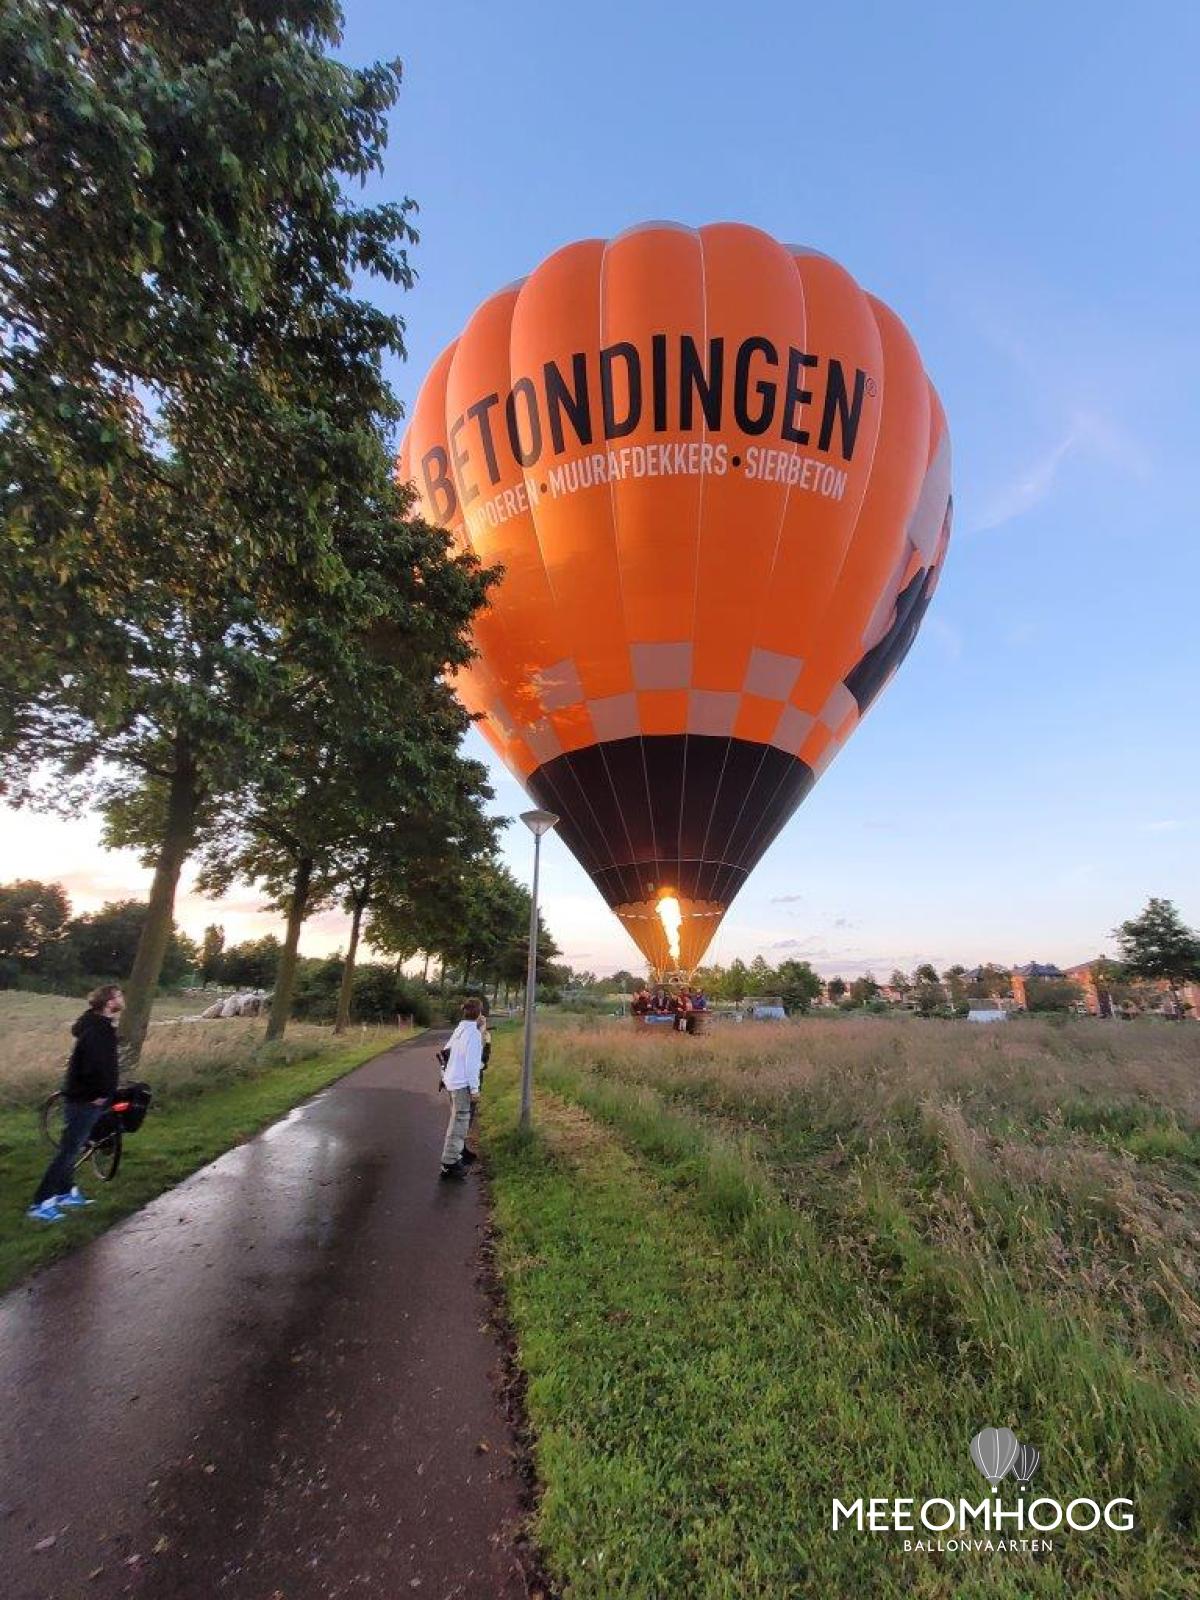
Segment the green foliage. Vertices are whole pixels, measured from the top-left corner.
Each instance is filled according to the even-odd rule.
[[[1139,915],[1122,923],[1114,932],[1119,944],[1125,974],[1133,978],[1167,983],[1178,1007],[1177,991],[1180,984],[1200,980],[1200,934],[1186,925],[1172,901],[1152,896]]]
[[[493,988],[500,983],[523,988],[527,971],[529,939],[530,894],[501,862],[484,858],[474,863],[450,860],[414,876],[408,890],[391,894],[374,907],[366,935],[373,948],[407,959],[420,951],[437,958],[444,973],[455,972],[462,987],[472,983]],[[559,949],[543,917],[539,919],[537,978],[539,985],[562,986],[568,969],[553,969]]]
[[[947,1004],[947,994],[939,982],[920,977],[913,988],[913,997],[918,1015],[926,1017],[932,1016]],[[927,972],[933,970],[926,965],[918,971]]]
[[[221,969],[221,961],[225,946],[225,936],[223,927],[209,924],[205,929],[201,946],[200,961],[200,981],[205,983],[216,981]]]
[[[275,935],[266,935],[256,940],[244,941],[223,951],[213,976],[217,982],[236,988],[269,990],[274,987],[282,945]]]
[[[132,969],[149,910],[145,902],[127,899],[107,903],[98,911],[75,918],[68,926],[67,937],[74,970],[89,978],[125,981]],[[178,932],[173,922],[160,974],[160,983],[168,987],[179,982],[198,965],[199,954],[193,941]]]
[[[851,983],[849,993],[851,999],[856,1006],[866,1006],[877,998],[879,991],[879,985],[870,973],[856,979]]]
[[[393,1024],[398,1016],[408,1017],[419,1026],[429,1026],[432,1014],[430,1000],[422,986],[390,966],[380,963],[358,964],[353,975],[353,992],[349,1019],[352,1023]],[[336,955],[322,960],[305,959],[299,962],[294,1000],[295,1015],[306,1021],[331,1022],[335,1016],[345,963],[344,958]]]
[[[1079,986],[1068,980],[1030,978],[1026,984],[1026,1009],[1033,1013],[1067,1013],[1073,1011],[1083,998]]]
[[[821,980],[808,961],[787,960],[780,963],[774,974],[775,984],[789,1013],[798,1012],[805,1014],[810,1010],[812,1003],[820,997],[822,990]]]
[[[395,63],[354,70],[333,56],[341,14],[320,0],[230,0],[149,7],[15,0],[0,14],[0,262],[0,389],[0,511],[8,539],[0,628],[0,786],[10,801],[38,799],[37,777],[50,766],[60,798],[103,760],[87,794],[107,815],[107,842],[140,847],[156,874],[122,1028],[136,1055],[163,957],[180,868],[198,840],[221,828],[224,809],[287,778],[292,732],[352,721],[364,690],[375,708],[389,680],[406,688],[392,706],[397,725],[438,694],[444,668],[467,660],[466,626],[487,588],[476,562],[453,553],[447,534],[410,518],[411,494],[394,482],[391,431],[399,409],[381,371],[384,353],[402,350],[402,323],[352,293],[352,283],[374,276],[408,285],[411,203],[364,206],[350,199],[352,185],[378,171],[400,75]]]
[[[11,962],[15,970],[45,968],[51,964],[57,947],[63,943],[71,907],[61,884],[48,884],[33,880],[19,880],[0,886],[0,960]]]

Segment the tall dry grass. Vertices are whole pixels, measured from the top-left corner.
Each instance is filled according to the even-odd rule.
[[[310,1058],[331,1042],[331,1029],[313,1024],[290,1023],[283,1042],[266,1046],[264,1020],[232,1018],[203,1022],[182,1020],[190,1007],[175,999],[156,1004],[150,1031],[137,1071],[139,1076],[152,1084],[158,1097],[180,1101],[219,1085],[273,1066]],[[70,1025],[84,1008],[81,999],[0,990],[0,1106],[29,1106],[59,1086],[72,1043]],[[390,1038],[395,1029],[370,1030]]]
[[[909,1018],[809,1019],[794,1024],[718,1026],[702,1040],[594,1026],[561,1031],[547,1043],[550,1071],[607,1088],[660,1097],[668,1110],[748,1142],[795,1209],[813,1220],[831,1249],[851,1261],[888,1303],[954,1348],[975,1299],[1003,1284],[1021,1301],[1067,1316],[1128,1353],[1140,1372],[1200,1394],[1200,1031],[1194,1023],[1019,1020],[993,1027]]]

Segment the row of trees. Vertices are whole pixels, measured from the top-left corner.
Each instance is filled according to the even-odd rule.
[[[450,991],[488,992],[494,1000],[523,988],[527,966],[530,897],[501,865],[484,861],[474,875],[467,935],[455,926],[443,946],[413,947],[410,930],[398,911],[387,902],[401,948],[392,950],[380,925],[380,953],[392,953],[392,960],[363,966],[341,952],[328,958],[301,958],[294,963],[293,998],[297,1015],[333,1019],[340,1031],[351,1020],[371,1020],[403,1011],[427,1020],[429,994],[443,1000]],[[133,967],[149,913],[148,903],[129,899],[107,903],[100,910],[75,917],[62,884],[23,880],[0,885],[0,987],[26,985],[73,992],[105,980],[125,981]],[[275,990],[286,954],[286,944],[273,934],[228,946],[222,926],[209,925],[199,945],[172,925],[160,976],[163,987],[195,982],[237,989]],[[544,995],[559,992],[570,979],[570,970],[555,963],[558,947],[544,923],[539,934],[538,983]],[[414,955],[425,958],[419,978],[406,977],[404,968]],[[485,900],[491,907],[486,918],[481,908]],[[338,978],[331,996],[331,973]]]
[[[11,804],[100,807],[109,845],[137,847],[155,874],[126,986],[125,1049],[136,1060],[172,944],[175,895],[184,861],[198,857],[202,884],[216,893],[237,878],[261,885],[286,920],[268,1032],[282,1034],[294,994],[301,927],[315,910],[341,903],[353,918],[345,969],[347,998],[364,919],[400,945],[406,908],[434,917],[463,907],[495,851],[484,768],[458,753],[466,721],[446,677],[469,658],[468,626],[496,577],[412,515],[410,495],[392,475],[398,404],[382,373],[385,354],[403,352],[403,324],[354,292],[369,278],[409,286],[413,203],[359,205],[351,192],[382,166],[387,117],[400,89],[397,63],[353,69],[334,57],[341,16],[330,0],[224,0],[188,7],[59,0],[12,0],[0,18],[0,319],[0,511],[7,542],[0,612],[0,794]],[[455,949],[469,970],[495,953]]]
[[[96,912],[74,916],[63,885],[32,880],[20,880],[0,885],[0,987],[14,987],[24,979],[55,990],[76,991],[92,983],[112,979],[123,980],[132,968],[149,913],[146,903],[130,899],[107,903]],[[162,965],[161,980],[165,985],[178,984],[198,966],[199,954],[195,944],[171,925]]]
[[[695,979],[713,999],[737,1002],[749,995],[781,994],[790,1009],[804,1010],[821,995],[836,1006],[865,1007],[899,1001],[926,1015],[966,1009],[972,1000],[1012,995],[1011,968],[991,962],[970,971],[956,963],[939,973],[932,963],[920,963],[911,973],[896,968],[884,988],[871,972],[848,981],[837,975],[823,982],[807,962],[786,961],[773,968],[761,954],[748,964],[739,958],[727,965],[699,968]],[[1171,900],[1152,896],[1140,913],[1112,930],[1120,959],[1100,958],[1089,964],[1091,977],[1103,999],[1113,1008],[1146,1008],[1166,992],[1176,1013],[1185,1009],[1180,992],[1183,985],[1200,981],[1200,933],[1188,927]],[[1025,984],[1026,1004],[1030,1011],[1070,1011],[1083,1000],[1083,987],[1067,979],[1030,977]],[[603,979],[589,972],[568,974],[573,988],[597,994],[630,993],[646,980],[623,968]]]
[[[1152,896],[1138,915],[1122,922],[1113,931],[1119,958],[1101,957],[1087,964],[1102,1005],[1111,1010],[1148,1008],[1167,991],[1172,1011],[1180,1015],[1186,1008],[1180,992],[1184,985],[1200,981],[1200,933],[1188,926],[1171,900]],[[991,962],[969,972],[959,963],[946,968],[940,975],[931,963],[922,963],[910,974],[897,968],[890,976],[887,988],[904,1003],[912,1003],[920,1014],[930,1015],[945,1009],[962,1010],[974,999],[1008,997],[1012,992],[1011,969]],[[1035,1012],[1071,1011],[1084,999],[1083,987],[1069,978],[1029,977],[1024,985],[1027,1010]],[[871,973],[848,984],[838,976],[828,981],[826,992],[833,1003],[870,1004],[878,999],[882,989]]]

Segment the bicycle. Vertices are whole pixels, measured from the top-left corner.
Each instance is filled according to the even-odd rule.
[[[149,1094],[135,1096],[131,1090],[144,1090],[142,1085],[119,1089],[116,1097],[101,1115],[76,1159],[75,1170],[89,1160],[97,1177],[105,1183],[114,1179],[121,1164],[126,1119],[131,1133],[139,1126],[149,1103]],[[45,1140],[56,1148],[61,1143],[64,1097],[62,1091],[55,1091],[41,1105],[38,1124]]]

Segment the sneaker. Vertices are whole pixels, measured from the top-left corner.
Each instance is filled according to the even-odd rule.
[[[441,1181],[463,1179],[465,1174],[463,1165],[461,1161],[449,1165],[443,1165],[440,1172]]]
[[[475,1163],[478,1159],[477,1153],[465,1147],[460,1158],[460,1163],[464,1165],[469,1165]]]
[[[49,1199],[40,1203],[29,1206],[26,1213],[28,1219],[45,1222],[55,1222],[64,1220],[63,1213],[58,1209],[55,1199]]]
[[[56,1196],[53,1203],[60,1208],[79,1208],[89,1206],[96,1203],[84,1195],[76,1185],[70,1191]]]

